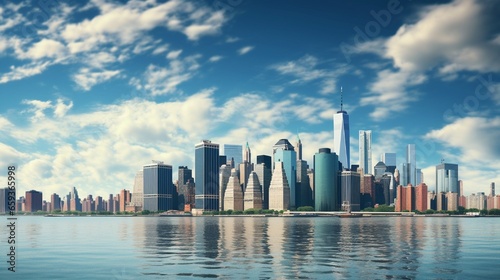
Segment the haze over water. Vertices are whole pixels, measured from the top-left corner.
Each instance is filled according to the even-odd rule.
[[[500,220],[496,218],[470,218],[378,217],[351,219],[327,218],[199,217],[51,217],[21,216],[18,220],[17,237],[17,273],[9,273],[4,263],[0,272],[0,279],[137,279],[141,278],[183,279],[197,278],[246,279],[346,279],[492,279],[500,275],[498,260],[500,245]],[[1,242],[2,254],[7,251],[6,242]],[[1,236],[8,236],[3,226],[0,231]]]

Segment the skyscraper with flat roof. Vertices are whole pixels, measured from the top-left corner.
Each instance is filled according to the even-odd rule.
[[[155,162],[143,166],[143,183],[144,187],[143,200],[144,201],[143,210],[156,211],[165,211],[175,209],[177,208],[174,202],[175,191],[176,191],[172,181],[172,166],[165,164],[162,162]],[[120,195],[120,201],[128,199],[122,196],[127,194]],[[115,200],[114,204],[116,204]]]
[[[415,186],[417,185],[417,178],[416,157],[416,151],[415,144],[408,144],[407,149],[407,154],[406,154],[408,173],[407,171],[408,177],[408,182]]]
[[[207,211],[217,211],[219,208],[219,169],[220,167],[218,162],[219,156],[219,144],[215,144],[208,140],[201,140],[203,141],[195,145],[195,184],[196,188],[195,203],[195,208]],[[241,155],[241,149],[240,151],[240,157]]]
[[[383,163],[387,165],[385,166],[392,166],[396,167],[396,153],[383,153],[381,159]]]
[[[342,171],[341,174],[341,206],[349,205],[351,211],[360,211],[360,174],[356,172],[350,171]]]
[[[25,204],[25,212],[33,212],[42,211],[42,193],[38,191],[34,190],[29,190],[31,191],[26,191],[25,195],[26,199]]]
[[[267,165],[268,164],[263,162],[261,163],[257,163],[255,166],[255,171],[258,177],[260,184],[261,184],[262,200],[263,209],[269,209],[269,190],[272,173],[271,168],[271,164]],[[269,162],[271,162],[270,158],[269,156]]]
[[[314,173],[315,199],[314,199],[316,211],[335,211],[340,209],[338,202],[339,202],[338,175],[339,168],[338,163],[338,156],[328,148],[321,148],[314,156]]]
[[[267,167],[271,169],[272,167],[272,160],[271,156],[267,155],[257,155],[257,164],[259,164],[264,163]]]
[[[436,166],[436,193],[440,193],[442,192],[446,193],[448,192],[459,193],[460,189],[458,179],[458,164],[442,163]]]
[[[371,145],[372,141],[372,134],[371,130],[360,130],[359,133],[359,166],[363,168],[365,174],[373,174]],[[357,170],[352,170],[355,171]]]

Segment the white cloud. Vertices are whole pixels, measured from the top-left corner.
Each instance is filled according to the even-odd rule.
[[[120,74],[120,70],[114,70],[94,71],[88,68],[82,68],[77,74],[73,75],[73,79],[78,86],[84,90],[88,91],[97,84],[102,83],[115,77]]]
[[[247,46],[245,47],[244,47],[238,50],[239,55],[243,55],[246,54],[254,49],[254,47],[252,46]]]
[[[229,37],[226,39],[226,43],[233,43],[241,40],[239,39],[241,38],[235,37]]]
[[[57,41],[49,39],[43,39],[36,43],[30,48],[26,54],[26,57],[30,58],[35,60],[43,58],[56,58],[60,59],[66,55],[66,47],[61,43]]]
[[[0,84],[23,79],[32,76],[37,75],[41,73],[51,65],[51,63],[47,61],[43,62],[33,62],[25,65],[19,66],[10,66],[10,72],[3,74],[0,78]]]
[[[212,56],[209,58],[209,62],[216,62],[222,59],[223,57],[224,56],[214,55],[216,56]]]
[[[59,98],[57,101],[57,104],[54,105],[54,116],[59,118],[64,117],[69,110],[73,107],[73,102],[71,101],[70,100],[68,104],[65,104],[63,99]]]
[[[200,57],[200,55],[196,55],[192,56],[189,56],[181,60],[172,58],[169,63],[169,66],[164,68],[156,65],[149,65],[143,76],[142,80],[135,78],[130,79],[130,84],[135,85],[137,90],[145,90],[149,92],[153,95],[162,95],[172,93],[176,91],[178,85],[191,79],[194,75],[199,67],[199,63],[197,61]]]
[[[384,119],[392,115],[391,114],[403,111],[407,108],[409,102],[417,100],[418,93],[414,92],[410,93],[406,92],[408,87],[421,84],[426,80],[425,76],[420,74],[416,74],[409,72],[402,71],[394,72],[390,70],[383,70],[378,72],[376,81],[369,85],[370,93],[360,99],[360,105],[365,106],[370,105],[375,107],[375,109],[370,115],[376,120]]]
[[[179,49],[181,50],[170,51],[167,55],[166,57],[169,59],[177,59],[182,52],[184,50]]]
[[[45,118],[45,113],[44,111],[52,107],[51,101],[30,100],[23,100],[22,103],[30,106],[32,107],[26,111],[31,112],[33,113],[32,120],[33,121],[37,121]]]

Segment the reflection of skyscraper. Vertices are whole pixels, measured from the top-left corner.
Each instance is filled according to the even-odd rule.
[[[331,150],[327,148],[322,148],[314,156],[314,166],[315,206],[315,211],[334,211],[339,210],[338,200],[339,201],[338,193],[339,195],[338,184],[338,157],[335,153],[331,153]]]
[[[347,169],[351,167],[350,162],[350,137],[349,120],[349,116],[346,111],[343,110],[342,89],[341,87],[341,110],[336,113],[333,117],[334,135],[334,152],[339,156],[339,160],[342,164],[343,168],[347,168]]]
[[[156,211],[164,211],[178,208],[174,203],[174,195],[175,189],[172,180],[172,166],[164,164],[161,162],[155,162],[143,166],[143,184],[144,188],[143,197],[144,204],[143,205],[143,210]],[[120,201],[126,198],[120,197]]]
[[[288,183],[290,191],[290,196],[289,203],[291,208],[296,208],[296,164],[297,162],[296,157],[296,153],[293,146],[291,144],[287,139],[280,139],[273,147],[273,156],[274,166],[278,162],[282,162]]]
[[[239,169],[239,164],[243,162],[242,145],[224,144],[224,155],[227,157],[227,161],[230,161],[232,157],[234,161],[234,168]],[[224,162],[225,163],[220,163],[221,165],[226,163]]]
[[[373,174],[372,167],[372,155],[371,150],[372,134],[371,130],[360,130],[359,133],[359,163],[360,167],[364,170],[365,174]]]
[[[219,145],[208,140],[204,140],[195,146],[195,175],[196,195],[195,200],[196,208],[209,211],[214,211],[219,209],[219,169],[220,167],[218,162],[219,154]]]

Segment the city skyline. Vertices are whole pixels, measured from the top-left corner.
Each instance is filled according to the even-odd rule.
[[[159,159],[170,165],[196,167],[193,145],[203,139],[211,139],[214,143],[243,145],[248,141],[253,155],[272,155],[272,145],[280,139],[294,139],[298,132],[303,145],[302,156],[311,166],[314,154],[322,147],[334,150],[332,116],[341,109],[340,87],[344,88],[343,109],[350,114],[350,164],[359,164],[357,130],[372,130],[372,166],[379,161],[374,159],[384,153],[397,153],[397,168],[405,161],[406,144],[415,144],[416,164],[430,189],[435,188],[435,168],[441,161],[458,164],[465,194],[489,191],[490,183],[500,181],[500,150],[499,85],[500,59],[498,48],[500,33],[496,20],[500,5],[492,1],[410,1],[390,4],[365,1],[353,3],[282,1],[234,1],[225,6],[215,5],[216,1],[174,1],[153,2],[75,1],[68,3],[60,1],[10,3],[0,8],[0,50],[3,62],[0,71],[0,131],[0,180],[5,180],[6,165],[15,164],[18,168],[18,193],[34,190],[64,195],[71,186],[102,197],[122,189],[133,189],[135,175],[139,167],[153,159]],[[283,25],[277,23],[276,18],[284,19]]]

